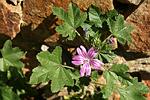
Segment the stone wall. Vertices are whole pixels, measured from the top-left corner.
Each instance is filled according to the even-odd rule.
[[[125,0],[125,2],[122,2],[122,0],[70,0],[20,0],[0,0],[0,34],[6,35],[12,39],[20,38],[21,42],[22,40],[21,39],[25,39],[24,41],[44,43],[42,42],[44,42],[52,44],[57,42],[59,39],[59,34],[55,32],[54,27],[55,29],[55,27],[59,21],[52,14],[52,10],[51,10],[53,5],[61,7],[67,10],[68,5],[71,1],[72,2],[76,4],[80,7],[81,10],[85,11],[92,4],[100,8],[103,12],[104,13],[115,8],[115,4],[119,2],[118,1],[124,4],[130,5],[136,7],[135,11],[131,11],[129,15],[124,17],[127,17],[126,21],[134,27],[134,31],[131,33],[133,42],[132,43],[129,47],[129,50],[136,51],[150,51],[150,21],[150,0]],[[130,9],[125,6],[126,10]],[[126,14],[126,12],[123,13]]]

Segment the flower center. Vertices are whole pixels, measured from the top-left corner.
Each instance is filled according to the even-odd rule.
[[[85,63],[89,63],[90,61],[89,57],[88,59],[87,57],[84,61],[84,65]]]

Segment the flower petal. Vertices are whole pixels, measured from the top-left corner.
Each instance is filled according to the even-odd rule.
[[[81,45],[80,47],[82,52],[83,57],[87,57],[87,52],[84,46]]]
[[[83,61],[79,60],[77,61],[73,61],[71,62],[75,65],[79,65],[83,64]]]
[[[85,68],[86,68],[84,64],[82,67],[81,65],[80,72],[80,76],[83,77],[85,73]]]
[[[83,61],[85,59],[83,57],[79,55],[74,55],[76,56],[73,56],[72,60],[78,60],[76,61],[80,60]]]
[[[77,48],[77,53],[81,56],[85,58],[87,57],[87,52],[85,48],[85,46],[84,48],[81,44],[80,48]]]
[[[87,52],[84,46],[81,45],[80,47],[82,51],[86,53]]]
[[[94,58],[97,54],[94,49],[95,48],[90,48],[88,52],[89,59],[90,58]]]
[[[113,37],[112,36],[109,40],[110,45],[111,44],[114,44],[115,42],[115,38]]]
[[[91,68],[89,64],[86,65],[85,73],[86,71],[86,76],[90,76],[91,72]]]
[[[83,56],[82,53],[81,49],[79,48],[77,48],[77,53],[82,56]]]
[[[104,63],[97,59],[94,59],[90,61],[90,63],[94,68],[95,69],[99,70],[100,68]]]
[[[90,76],[91,72],[91,68],[89,63],[85,63],[85,65],[84,63],[80,70],[80,76],[83,77],[86,73],[86,76]]]

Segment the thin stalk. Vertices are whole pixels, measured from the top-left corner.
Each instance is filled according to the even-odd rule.
[[[103,45],[110,37],[114,36],[112,34],[108,36],[102,43]]]
[[[74,70],[75,70],[75,68],[68,66],[63,66],[64,68],[68,68]]]
[[[103,47],[105,43],[109,38],[113,36],[111,33],[101,44],[101,47]],[[99,51],[100,54],[101,50],[101,48]]]
[[[84,38],[83,38],[77,30],[74,31],[77,33],[77,34],[81,39],[85,45],[87,48],[88,46],[88,45]]]

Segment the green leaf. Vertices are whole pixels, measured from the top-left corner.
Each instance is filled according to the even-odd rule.
[[[15,93],[12,91],[12,88],[0,83],[0,100],[20,100],[19,96]]]
[[[107,98],[111,96],[114,91],[116,91],[117,86],[116,83],[117,85],[118,76],[114,73],[109,71],[105,71],[103,75],[105,76],[103,77],[107,80],[106,81],[107,84],[102,88],[103,98]]]
[[[127,87],[122,87],[119,89],[120,99],[123,100],[146,100],[146,98],[142,95],[148,93],[148,89],[144,84],[136,82],[137,83],[132,84],[134,85],[130,85]]]
[[[47,82],[51,80],[51,88],[52,92],[57,92],[61,89],[66,85],[69,86],[73,86],[74,84],[74,77],[72,77],[73,73],[70,69],[66,69],[67,66],[62,65],[61,62],[62,62],[61,59],[61,51],[62,53],[61,47],[56,47],[54,51],[51,53],[47,52],[49,51],[40,52],[37,56],[37,58],[41,64],[42,65],[38,67],[33,69],[33,72],[30,78],[30,83],[33,84],[37,84],[43,82]]]
[[[70,70],[66,70],[66,69],[62,67],[58,67],[53,76],[51,80],[52,80],[51,86],[51,90],[54,92],[56,92],[60,90],[60,88],[61,90],[64,85],[70,86],[73,86],[74,84],[74,82],[70,74],[72,72]]]
[[[89,24],[86,23],[82,24],[82,26],[81,26],[85,32],[85,36],[87,37],[84,37],[88,40],[91,40],[89,39],[93,37],[95,40],[95,38],[98,33],[95,33],[91,27],[93,27]]]
[[[71,73],[70,74],[73,79],[78,80],[80,78],[80,74],[78,70],[76,70]]]
[[[101,53],[99,54],[99,58],[105,58],[104,59],[105,60],[108,62],[111,62],[116,55],[112,52],[108,53]],[[103,60],[103,59],[102,59],[102,60]]]
[[[57,15],[60,19],[65,20],[67,17],[67,12],[65,12],[63,8],[57,7],[53,7],[52,10],[54,15]]]
[[[129,69],[127,65],[123,64],[114,64],[111,68],[110,70],[113,72],[115,72],[117,75],[125,78],[126,76],[126,78],[130,76],[127,72],[128,72]]]
[[[118,12],[114,9],[115,10],[112,10],[107,13],[106,14],[108,18],[113,18],[117,16],[118,16]]]
[[[108,18],[107,21],[110,31],[118,40],[118,42],[122,43],[120,44],[125,44],[126,42],[129,43],[131,42],[131,37],[130,32],[132,31],[132,27],[124,23],[124,17],[121,15],[119,15],[115,17],[115,20],[111,19],[113,18]]]
[[[121,83],[122,81],[122,83],[127,85],[132,83],[132,79],[133,80],[128,72],[129,69],[127,65],[123,64],[115,64],[110,68],[110,72],[111,71],[118,75],[118,78]]]
[[[38,61],[42,64],[40,65],[47,65],[49,62],[50,61],[61,64],[62,62],[61,58],[62,54],[61,55],[62,51],[61,47],[57,47],[52,51],[54,52],[50,54],[48,51],[40,52],[37,56]]]
[[[127,65],[123,64],[114,64],[111,68],[110,70],[118,74],[126,73],[129,69]]]
[[[142,95],[148,93],[148,87],[143,84],[139,82],[137,78],[132,78],[128,73],[127,75],[128,67],[126,65],[120,64],[116,64],[114,65],[113,65],[111,69],[109,71],[105,71],[103,75],[106,80],[106,85],[102,88],[103,98],[107,98],[111,97],[113,93],[116,93],[120,95],[121,100],[146,100],[144,96]]]
[[[89,10],[88,14],[89,16],[90,23],[96,24],[94,25],[97,27],[102,27],[103,19],[102,20],[102,15],[100,11],[101,10],[96,7],[91,7]]]
[[[63,25],[61,25],[57,27],[56,26],[56,31],[61,34],[62,34],[63,37],[67,37],[68,35],[68,40],[73,40],[75,38],[76,34],[76,28],[77,28],[83,24],[87,17],[87,14],[83,12],[80,12],[80,9],[75,6],[75,5],[70,3],[69,6],[68,10],[66,13],[62,8],[54,7],[53,8],[53,14],[57,16],[64,21]]]
[[[12,66],[17,68],[20,69],[25,65],[19,60],[24,56],[24,54],[18,47],[12,48],[12,44],[10,40],[7,40],[4,45],[2,49],[1,48],[2,58],[0,58],[0,69],[1,71],[5,71],[9,69],[9,67],[10,67]]]
[[[36,68],[34,68],[32,72],[33,72],[30,78],[30,83],[33,84],[37,84],[41,82],[46,82],[50,80],[53,75],[51,73],[54,71],[50,71],[54,69],[55,68],[50,69],[50,67],[48,65],[46,66],[42,67],[44,66],[39,66]]]
[[[92,71],[91,79],[94,81],[96,81],[98,79],[99,75],[97,71]]]
[[[64,24],[56,27],[56,31],[60,33],[60,35],[61,33],[63,37],[68,37],[68,40],[72,40],[76,37],[76,33],[74,28],[68,24],[66,23],[64,23]]]

